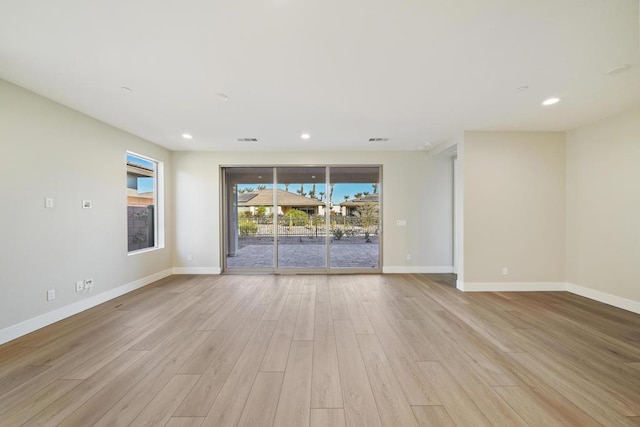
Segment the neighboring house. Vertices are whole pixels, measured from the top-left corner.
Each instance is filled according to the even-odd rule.
[[[352,216],[357,209],[367,203],[372,203],[379,204],[379,194],[377,193],[375,194],[368,194],[356,199],[352,199],[341,203],[339,205],[341,208],[341,212],[343,215]]]
[[[127,206],[148,206],[154,204],[154,196],[153,192],[138,193],[138,178],[150,178],[154,177],[154,170],[144,166],[128,162],[127,163]]]
[[[277,193],[278,201],[278,214],[283,215],[293,209],[296,209],[305,212],[310,215],[315,215],[322,214],[322,207],[324,207],[324,202],[316,199],[303,196],[283,190],[278,189]],[[266,207],[265,214],[269,216],[272,212],[271,208],[273,204],[273,189],[265,189],[247,193],[242,193],[238,194],[238,213],[249,212],[255,215],[258,207],[262,206]]]

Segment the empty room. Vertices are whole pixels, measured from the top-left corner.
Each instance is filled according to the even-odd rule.
[[[296,0],[177,2],[0,0],[0,426],[558,426],[640,426],[640,2],[636,0],[434,0],[301,2]]]

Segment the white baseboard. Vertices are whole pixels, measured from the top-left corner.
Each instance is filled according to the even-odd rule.
[[[429,273],[453,273],[453,266],[384,266],[382,269],[383,273],[392,274]],[[211,274],[216,275],[221,274],[222,270],[220,267],[173,267],[173,274]]]
[[[423,273],[453,273],[453,266],[383,266],[382,271],[387,274],[400,274]]]
[[[173,269],[167,269],[115,288],[84,299],[33,318],[0,330],[0,344],[5,343],[17,338],[74,315],[120,296],[171,275]]]
[[[578,295],[609,305],[632,312],[640,314],[640,301],[632,300],[582,286],[564,282],[464,282],[458,281],[456,285],[458,289],[464,292],[520,292],[543,291],[566,291]]]
[[[221,274],[221,267],[173,267],[173,274],[197,274],[206,275],[208,274],[217,275]]]
[[[465,292],[516,292],[545,291],[565,291],[566,287],[564,282],[463,282],[457,281],[457,288]]]
[[[566,290],[574,294],[578,295],[600,302],[619,308],[636,313],[640,314],[640,301],[636,301],[610,294],[600,291],[566,282]]]

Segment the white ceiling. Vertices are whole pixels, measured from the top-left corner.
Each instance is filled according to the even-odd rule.
[[[115,0],[0,0],[0,77],[108,123],[173,150],[416,150],[427,142],[436,143],[458,137],[463,130],[568,130],[640,104],[639,0]],[[558,106],[541,107],[541,101],[554,94],[564,99]],[[606,75],[607,69],[627,63],[633,66],[620,74]],[[368,142],[370,137],[387,137],[387,142]],[[236,142],[245,137],[259,138],[259,142]],[[190,142],[180,137],[185,131],[194,135]],[[227,103],[217,99],[218,92],[229,96]],[[310,132],[310,140],[300,140],[301,132]],[[132,89],[131,94],[121,90],[122,85]]]

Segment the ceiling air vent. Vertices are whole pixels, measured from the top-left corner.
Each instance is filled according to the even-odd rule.
[[[237,141],[240,142],[256,142],[259,140],[256,138],[238,138]]]
[[[368,141],[371,142],[385,142],[389,140],[389,138],[369,138]]]

